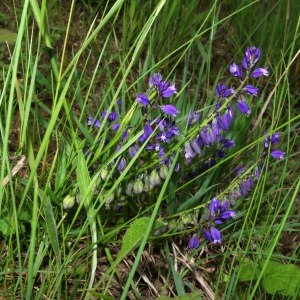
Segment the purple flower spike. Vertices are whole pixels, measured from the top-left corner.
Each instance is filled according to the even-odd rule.
[[[241,68],[235,63],[234,62],[231,66],[230,64],[230,72],[232,76],[233,74],[233,76],[242,78],[243,77],[243,73]]]
[[[166,105],[164,105],[160,106],[161,109],[165,114],[170,115],[174,117],[176,117],[176,116],[179,112],[176,107],[170,104]]]
[[[285,152],[283,152],[280,150],[272,150],[274,151],[270,151],[272,152],[270,153],[273,158],[282,160],[283,158],[284,160]]]
[[[253,79],[254,78],[258,78],[262,76],[268,76],[269,74],[268,69],[266,68],[258,68],[254,70],[252,74]]]
[[[188,246],[190,249],[194,249],[198,248],[200,243],[198,238],[195,234],[189,241]]]
[[[243,114],[245,114],[249,115],[251,112],[251,111],[246,101],[242,99],[239,99],[237,103],[237,107],[239,111]]]
[[[246,85],[244,89],[245,90],[247,94],[252,95],[258,96],[257,95],[259,91],[259,89],[255,87],[254,86],[249,84],[250,85]]]
[[[136,102],[137,102],[143,105],[144,106],[146,106],[150,104],[150,101],[147,95],[145,94],[138,94],[138,96],[136,100]]]

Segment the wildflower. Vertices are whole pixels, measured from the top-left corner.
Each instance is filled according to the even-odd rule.
[[[222,145],[222,146],[227,149],[231,148],[231,147],[235,146],[235,143],[233,139],[229,140],[225,138],[224,138],[220,141]]]
[[[101,123],[100,121],[95,119],[90,116],[89,116],[87,121],[87,125],[92,125],[93,127],[100,128],[101,124]]]
[[[112,122],[116,121],[118,118],[118,114],[116,112],[112,111],[111,114],[110,112],[107,118],[107,121],[111,123]],[[104,110],[101,114],[102,118],[104,119],[106,116],[107,112]]]
[[[233,118],[232,119],[232,115],[229,110],[229,109],[223,114],[218,114],[217,117],[216,117],[219,128],[223,130],[228,131],[230,125]]]
[[[239,99],[237,103],[237,107],[239,111],[243,114],[245,114],[249,115],[251,112],[251,111],[247,103],[244,99]]]
[[[277,159],[281,159],[280,160],[284,159],[285,154],[286,153],[281,151],[281,150],[273,150],[273,152],[272,150],[270,154],[273,158]]]
[[[157,73],[153,74],[151,77],[150,75],[149,82],[149,86],[152,87],[155,85],[158,86],[162,80],[162,75],[160,73]]]
[[[192,235],[194,236],[189,240],[188,247],[191,249],[195,249],[199,247],[200,242],[197,236],[196,235]]]
[[[170,115],[174,117],[176,117],[176,116],[179,112],[176,107],[170,104],[168,105],[164,105],[160,106],[161,109],[165,114]]]
[[[117,131],[120,127],[120,123],[117,123],[113,124],[111,128],[113,129],[111,130]]]
[[[194,112],[190,112],[188,121],[188,125],[190,125],[194,123],[200,119],[201,115],[198,113]]]
[[[153,131],[152,128],[148,122],[147,122],[144,127],[144,133],[140,136],[139,141],[142,143],[151,135]]]
[[[204,238],[205,238],[210,242],[215,243],[213,244],[221,243],[222,241],[221,234],[219,230],[213,227],[212,226],[210,230],[203,230],[203,234]]]
[[[221,213],[214,221],[215,224],[222,224],[227,220],[230,218],[235,218],[236,216],[236,212],[233,210],[226,210],[222,212]]]
[[[233,74],[233,76],[242,78],[243,77],[243,73],[241,68],[235,63],[234,63],[230,65],[230,72],[232,76]]]
[[[187,161],[188,161],[193,158],[194,158],[196,154],[193,150],[190,143],[188,142],[186,142],[184,148],[184,156]]]
[[[198,142],[198,140],[194,139],[191,141],[190,140],[190,144],[192,148],[196,154],[200,155],[202,152],[200,145]]]
[[[157,73],[150,76],[149,83],[150,87],[151,87],[155,86],[158,90],[158,92],[161,97],[168,98],[170,97],[177,92],[176,87],[175,89],[175,84],[170,85],[170,83],[162,80],[162,75],[158,73]]]
[[[261,53],[260,54],[260,49],[253,46],[252,47],[248,47],[246,51],[245,56],[242,61],[242,65],[244,69],[250,69],[256,64],[260,57]]]
[[[147,95],[145,94],[138,94],[138,96],[136,100],[136,102],[137,102],[143,105],[144,106],[146,106],[150,104],[150,101]]]
[[[253,95],[257,96],[259,89],[255,87],[252,85],[249,84],[245,86],[244,89],[245,90],[247,94],[252,95]]]
[[[139,145],[135,144],[135,145],[129,148],[128,151],[130,158],[133,158],[136,154],[140,148]]]
[[[119,163],[117,168],[120,173],[122,173],[126,167],[126,159],[123,157],[122,157]]]
[[[259,68],[255,69],[252,73],[252,77],[254,78],[258,78],[262,76],[263,74],[263,76],[267,76],[269,75],[268,68]]]
[[[232,93],[233,95],[234,89],[230,88],[232,89],[227,88],[226,84],[221,83],[217,83],[219,84],[217,85],[215,93],[218,98],[226,98],[230,96]]]
[[[209,205],[209,209],[211,214],[211,216],[215,216],[215,214],[219,212],[222,205],[220,201],[215,197],[214,196]]]

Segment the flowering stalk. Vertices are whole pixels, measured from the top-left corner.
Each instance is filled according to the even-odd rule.
[[[191,112],[186,119],[186,132],[182,133],[176,121],[181,111],[171,102],[170,98],[176,96],[177,90],[174,83],[164,80],[162,74],[156,73],[150,76],[148,91],[137,95],[135,108],[139,107],[143,117],[131,133],[128,129],[120,133],[122,120],[119,124],[119,111],[111,111],[108,116],[104,110],[99,118],[88,117],[88,125],[96,129],[100,128],[102,120],[106,120],[109,126],[109,136],[112,140],[118,132],[120,138],[114,151],[120,154],[113,164],[101,169],[100,178],[109,189],[109,183],[114,177],[123,173],[129,161],[136,159],[136,163],[130,174],[126,174],[125,179],[117,190],[107,201],[108,205],[116,199],[116,205],[123,198],[130,198],[139,195],[147,194],[160,185],[167,176],[175,151],[181,148],[181,157],[177,163],[174,172],[184,178],[183,174],[190,171],[194,165],[201,166],[202,170],[208,169],[224,158],[229,150],[235,146],[235,141],[226,137],[238,113],[248,116],[251,112],[248,98],[258,96],[259,90],[253,83],[258,78],[269,75],[268,68],[256,67],[261,54],[259,48],[250,47],[246,50],[245,55],[240,64],[232,63],[229,68],[230,75],[240,82],[238,87],[230,86],[224,83],[218,83],[215,91],[216,103],[214,110],[205,119],[197,112]],[[217,227],[236,216],[235,211],[231,208],[239,197],[247,194],[259,177],[261,170],[258,165],[251,174],[250,170],[241,177],[227,194],[228,198],[213,197],[208,206],[208,214],[204,222],[202,231],[204,238],[213,243],[220,243],[222,239],[221,232]],[[279,134],[275,133],[265,139],[262,161],[268,151],[273,158],[284,159],[284,152],[277,150],[272,150],[271,146],[277,144],[279,140]],[[195,234],[189,242],[189,248],[195,248],[199,245]],[[134,142],[130,146],[126,146],[130,137],[139,130]]]

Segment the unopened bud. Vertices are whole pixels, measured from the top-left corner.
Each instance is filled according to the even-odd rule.
[[[75,202],[75,197],[68,195],[63,199],[63,205],[64,209],[69,209],[73,207]]]

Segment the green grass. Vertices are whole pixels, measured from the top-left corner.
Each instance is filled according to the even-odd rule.
[[[297,299],[300,293],[296,280],[299,276],[299,141],[300,110],[299,103],[299,5],[297,1],[221,1],[201,2],[194,0],[187,4],[183,1],[109,1],[99,4],[92,1],[73,1],[69,4],[52,1],[24,0],[22,4],[3,1],[0,22],[5,30],[5,35],[0,32],[0,83],[0,146],[1,168],[0,183],[0,298],[21,299],[149,299],[188,298],[257,299],[282,298]],[[235,147],[212,168],[205,170],[202,165],[211,158],[214,147],[203,154],[196,163],[183,167],[181,174],[175,172],[177,162],[182,163],[182,150],[185,143],[197,130],[186,127],[190,110],[201,112],[200,127],[204,127],[214,116],[209,116],[216,104],[214,92],[218,82],[228,82],[228,67],[234,61],[240,61],[247,47],[253,45],[262,48],[261,66],[269,66],[270,76],[259,80],[260,94],[249,102],[252,111],[249,117],[238,115],[228,134],[229,139],[235,137]],[[175,83],[178,91],[171,101],[181,111],[176,124],[182,133],[172,145],[173,160],[160,184],[151,191],[129,197],[125,191],[130,186],[137,190],[148,176],[153,179],[160,165],[155,156],[145,152],[145,143],[120,174],[117,169],[121,158],[143,133],[144,120],[135,96],[147,92],[149,75],[159,71],[167,79]],[[187,249],[189,238],[204,225],[205,208],[213,196],[225,198],[236,183],[246,177],[236,178],[234,169],[239,163],[252,169],[261,157],[264,135],[281,132],[280,149],[287,153],[283,162],[266,157],[262,174],[249,195],[240,198],[234,206],[238,217],[222,226],[223,245],[210,245],[202,239],[198,250]],[[120,111],[119,121],[122,129],[112,134],[107,114],[116,110]],[[97,130],[86,124],[87,116],[98,117],[104,109],[108,112]],[[130,130],[129,138],[115,152],[124,129]],[[169,104],[160,100],[157,105]]]

